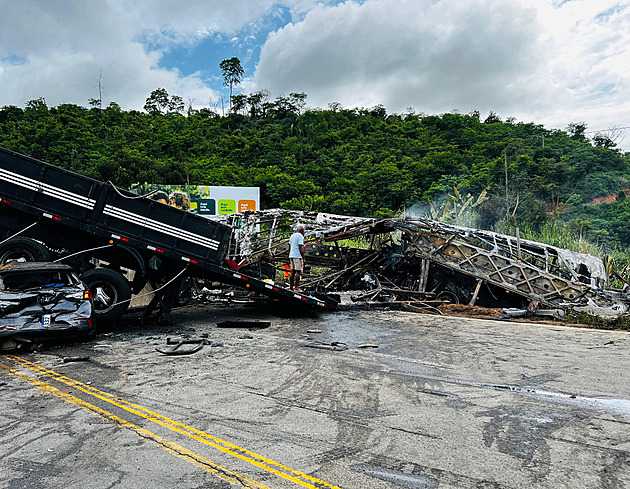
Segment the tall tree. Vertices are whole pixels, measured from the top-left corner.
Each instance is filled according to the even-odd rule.
[[[156,112],[160,113],[169,106],[169,95],[165,88],[159,88],[151,92],[150,96],[146,99],[144,107],[145,110],[150,113],[154,113]]]
[[[587,124],[584,122],[579,122],[575,123],[569,123],[566,129],[572,139],[583,142],[587,141],[585,134],[587,128]]]
[[[97,79],[98,94],[98,98],[91,98],[88,100],[88,104],[93,107],[100,109],[102,109],[103,88],[102,81],[102,68],[99,72],[99,75]]]
[[[230,92],[230,112],[232,107],[232,100],[233,86],[240,84],[241,81],[244,74],[244,70],[238,57],[234,57],[223,60],[219,65],[222,71],[222,75],[224,80],[224,86],[229,86]]]
[[[238,94],[231,97],[232,108],[234,113],[238,113],[244,111],[246,108],[248,96],[244,94]]]
[[[593,136],[592,141],[593,145],[597,147],[610,148],[614,148],[617,144],[612,138],[605,134],[598,132]]]
[[[184,111],[185,105],[184,101],[182,97],[177,95],[172,95],[168,104],[168,108],[169,112],[178,113],[180,113]]]
[[[269,97],[270,94],[268,90],[264,89],[258,91],[251,94],[247,97],[247,102],[250,108],[250,116],[253,118],[260,117],[264,117],[265,115],[263,106]]]
[[[294,92],[289,94],[289,99],[293,105],[297,108],[299,114],[303,110],[306,105],[307,94],[303,92]]]

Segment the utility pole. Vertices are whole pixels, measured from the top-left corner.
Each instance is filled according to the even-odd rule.
[[[99,109],[102,109],[102,97],[103,93],[102,80],[102,67],[99,71],[98,82],[99,102]]]
[[[507,153],[507,149],[505,149],[504,152],[504,160],[505,182],[505,189],[506,211],[506,217],[509,217],[509,205],[508,184],[508,174]]]

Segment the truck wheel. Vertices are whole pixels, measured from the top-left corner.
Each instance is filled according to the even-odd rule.
[[[37,241],[27,238],[17,237],[0,244],[0,263],[3,264],[15,261],[40,262],[50,261],[51,257],[47,248]]]
[[[80,277],[92,293],[94,306],[94,317],[96,326],[103,326],[112,324],[125,313],[129,306],[131,295],[131,289],[129,284],[125,278],[115,271],[103,268],[98,268],[86,272]]]

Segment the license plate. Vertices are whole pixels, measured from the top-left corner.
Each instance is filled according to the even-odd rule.
[[[51,315],[43,315],[41,319],[41,323],[43,327],[49,327],[51,323]]]

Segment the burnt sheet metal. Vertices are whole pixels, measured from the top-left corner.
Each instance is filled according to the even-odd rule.
[[[296,223],[300,223],[306,225],[306,237],[312,240],[324,238],[336,233],[340,233],[360,224],[373,222],[373,219],[314,212],[295,211],[280,209],[272,209],[261,211],[248,211],[243,213],[220,216],[232,229],[227,258],[240,264],[244,259],[247,263],[255,263],[266,257],[276,257],[288,254],[288,238],[294,232]]]
[[[494,302],[502,306],[533,307],[542,306],[567,309],[586,305],[602,307],[622,312],[629,311],[630,295],[627,290],[607,287],[608,274],[602,260],[597,257],[490,231],[462,227],[422,218],[374,219],[306,212],[273,209],[225,217],[234,229],[229,248],[230,259],[240,263],[276,263],[276,269],[282,271],[283,264],[287,262],[288,238],[297,223],[306,225],[306,263],[328,267],[328,271],[317,276],[304,276],[302,284],[303,289],[315,291],[379,290],[381,297],[386,289],[391,301],[403,300],[406,292],[426,293],[424,299],[441,298],[446,294],[471,304],[478,300]],[[359,248],[349,248],[346,241],[358,239],[366,246]]]

